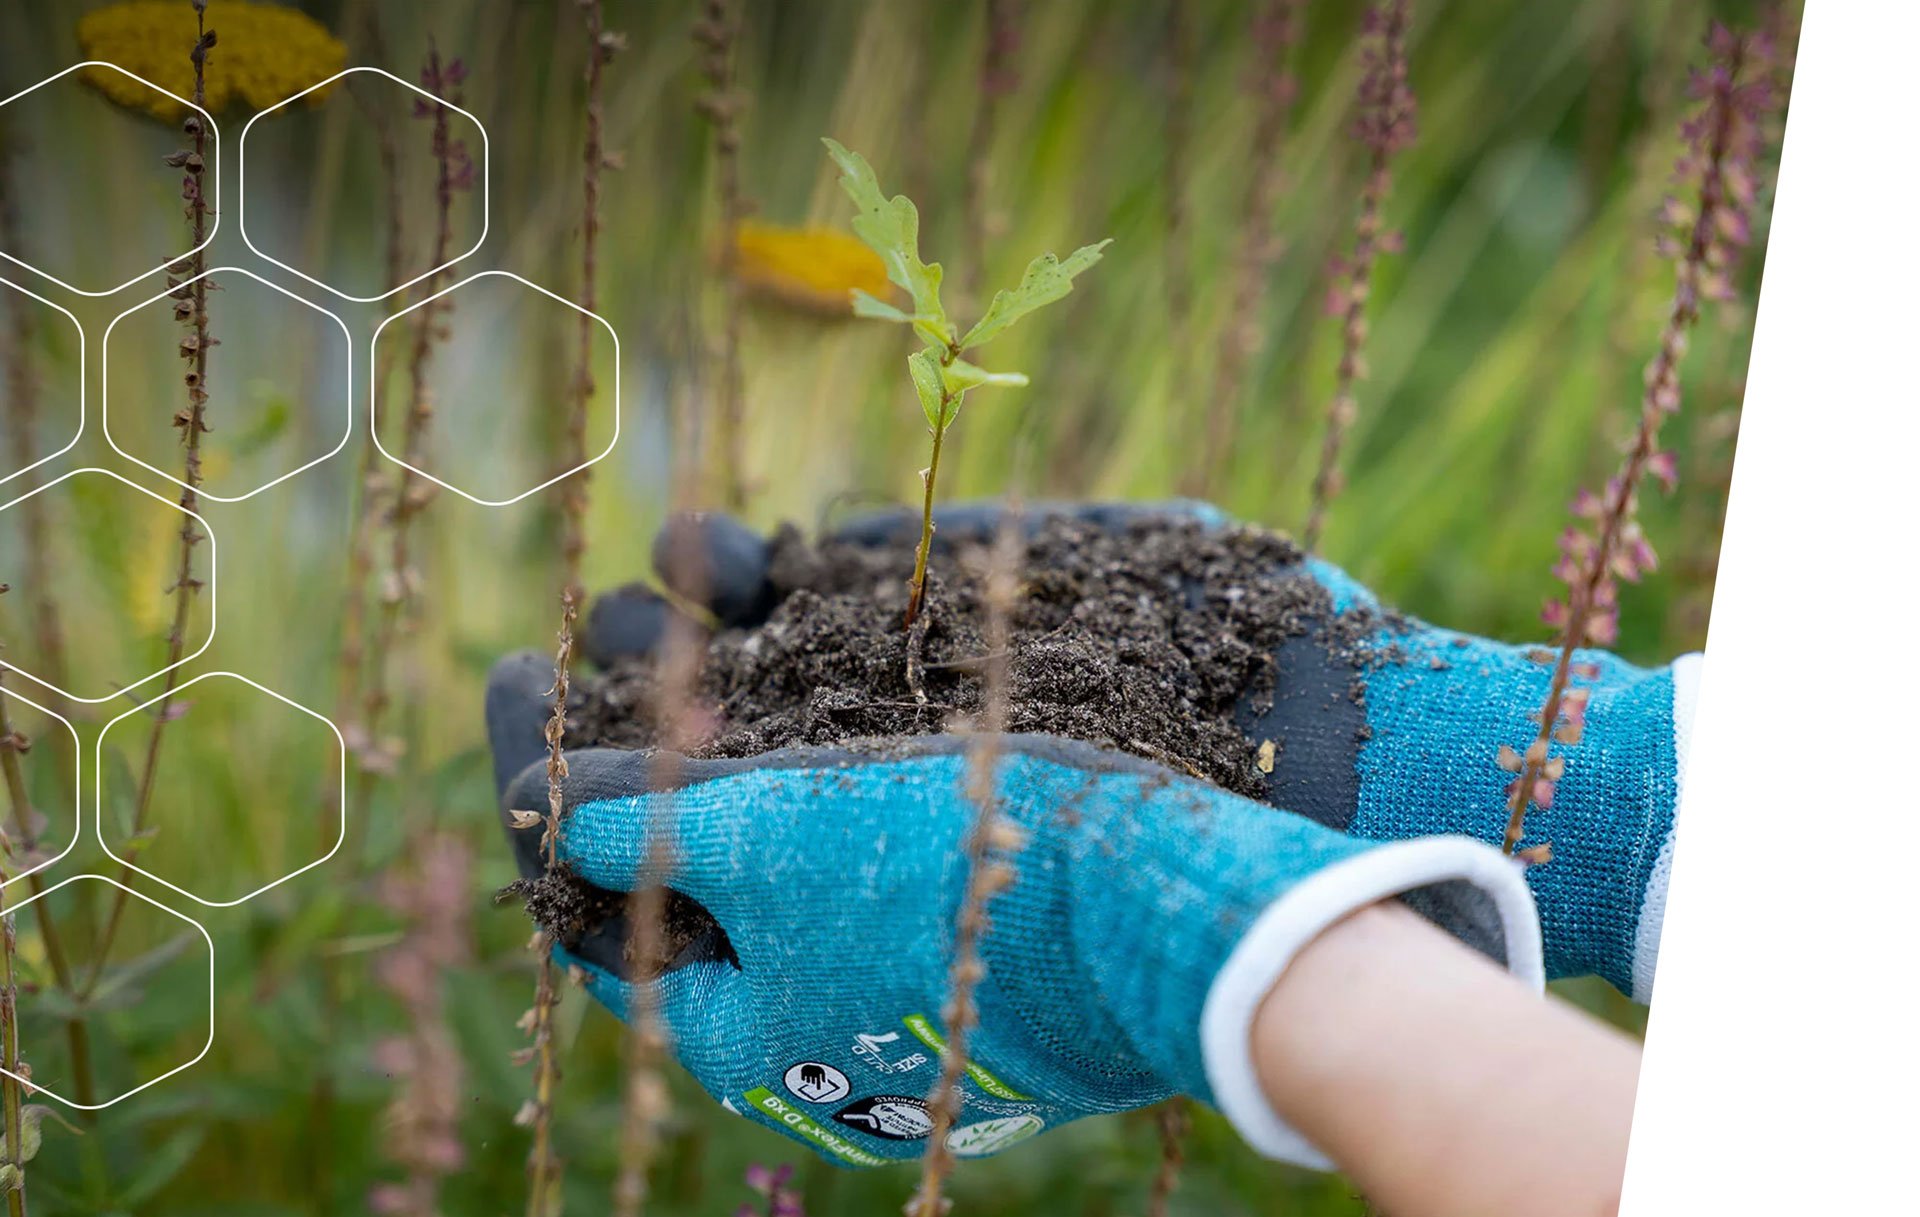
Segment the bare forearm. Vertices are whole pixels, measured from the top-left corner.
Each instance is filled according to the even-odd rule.
[[[1613,1213],[1617,1207],[1638,1072],[1639,1047],[1624,1036],[1553,999],[1543,1001],[1483,958],[1399,905],[1373,905],[1329,929],[1295,958],[1260,1008],[1253,1029],[1253,1054],[1262,1087],[1277,1112],[1338,1163],[1373,1202],[1397,1217],[1522,1217]]]

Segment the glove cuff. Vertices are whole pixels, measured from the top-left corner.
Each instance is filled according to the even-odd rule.
[[[1671,666],[1673,689],[1672,716],[1675,760],[1674,813],[1657,853],[1644,892],[1636,926],[1630,974],[1630,997],[1643,1004],[1649,1002],[1655,977],[1674,850],[1674,841],[1683,792],[1703,656],[1697,652],[1680,656]]]
[[[1324,868],[1290,888],[1255,919],[1211,984],[1201,1013],[1200,1036],[1205,1072],[1214,1103],[1247,1142],[1265,1156],[1319,1169],[1332,1169],[1330,1161],[1277,1114],[1260,1090],[1252,1055],[1251,1031],[1255,1013],[1296,955],[1326,928],[1368,904],[1435,884],[1462,881],[1484,896],[1501,928],[1508,971],[1538,991],[1545,985],[1539,919],[1520,865],[1488,846],[1466,837],[1442,835],[1382,845]]]

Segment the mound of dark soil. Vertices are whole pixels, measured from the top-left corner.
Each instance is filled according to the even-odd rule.
[[[1371,613],[1334,614],[1327,591],[1305,574],[1300,550],[1284,537],[1256,529],[1209,530],[1189,521],[1151,520],[1111,531],[1057,516],[1037,524],[1025,547],[1019,592],[1010,616],[1008,730],[1063,735],[1128,751],[1254,798],[1263,795],[1262,743],[1244,732],[1235,711],[1273,698],[1277,649],[1320,624],[1357,671],[1375,659],[1364,641],[1379,625]],[[908,683],[908,638],[901,625],[914,546],[828,542],[815,549],[788,527],[773,539],[772,577],[781,600],[759,628],[722,631],[712,638],[699,687],[701,706],[717,727],[694,755],[738,758],[790,745],[837,744],[944,731],[981,708],[986,546],[967,544],[935,557],[922,652],[924,704]],[[567,746],[652,747],[659,737],[655,672],[646,662],[628,662],[607,673],[576,678],[567,726]]]
[[[1208,529],[1192,522],[1154,518],[1111,529],[1053,516],[1035,525],[1025,544],[1018,596],[1010,613],[1008,730],[1062,735],[1121,749],[1252,798],[1265,797],[1276,745],[1246,733],[1276,694],[1276,653],[1288,645],[1323,646],[1355,670],[1352,697],[1359,698],[1359,671],[1381,658],[1365,640],[1378,634],[1379,616],[1363,609],[1335,615],[1328,592],[1306,574],[1301,551],[1286,538],[1257,529]],[[990,554],[985,541],[945,546],[935,554],[920,649],[922,702],[908,678],[908,635],[901,627],[914,544],[809,543],[789,526],[773,539],[771,574],[779,602],[764,625],[715,633],[698,683],[698,711],[714,728],[691,752],[703,757],[745,757],[784,746],[830,744],[884,749],[886,739],[952,730],[980,709],[985,652],[983,587]],[[576,677],[567,721],[566,746],[653,747],[661,737],[656,671],[648,661],[624,661],[605,673]],[[548,899],[564,939],[603,909],[585,894],[551,893]],[[667,937],[678,944],[715,929],[696,904],[673,905]]]

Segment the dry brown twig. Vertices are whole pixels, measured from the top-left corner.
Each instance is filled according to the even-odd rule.
[[[944,1181],[952,1174],[954,1159],[946,1138],[958,1120],[962,1098],[959,1085],[968,1065],[968,1039],[979,1019],[974,994],[985,972],[979,946],[989,926],[987,905],[993,896],[1011,885],[1017,874],[1008,858],[1025,844],[1025,832],[1002,815],[997,776],[1009,714],[1011,615],[1019,590],[1024,549],[1018,512],[1010,506],[1001,522],[985,575],[984,650],[981,707],[968,752],[967,796],[976,812],[965,843],[967,879],[956,924],[947,1000],[941,1014],[946,1036],[939,1074],[927,1100],[933,1126],[926,1142],[920,1184],[905,1208],[907,1217],[943,1217],[950,1203],[943,1198]]]
[[[696,111],[711,124],[721,228],[717,269],[722,298],[723,315],[717,354],[718,418],[715,479],[724,506],[737,512],[745,506],[749,481],[746,471],[744,378],[741,355],[743,288],[737,268],[739,224],[751,213],[741,180],[739,123],[746,99],[736,80],[736,52],[741,33],[739,0],[703,0],[700,18],[692,35],[702,50],[701,73],[707,87],[696,102]]]
[[[965,218],[969,258],[964,293],[971,305],[978,306],[993,222],[990,205],[992,177],[991,148],[998,127],[1002,100],[1018,88],[1018,75],[1012,61],[1020,43],[1017,0],[986,0],[984,38],[978,83],[978,101],[969,138],[963,214]]]
[[[561,485],[560,542],[562,573],[552,712],[544,733],[548,744],[548,809],[540,848],[548,874],[554,871],[567,768],[563,747],[575,628],[584,591],[580,567],[585,554],[588,473],[586,448],[589,408],[597,388],[592,367],[598,300],[598,243],[600,232],[601,173],[617,163],[604,151],[604,67],[624,44],[623,36],[605,29],[600,0],[577,0],[587,32],[585,134],[583,154],[582,265],[575,371],[571,388],[563,456],[566,468],[575,470]],[[560,1072],[553,1036],[552,1016],[559,999],[550,933],[536,933],[533,944],[539,953],[535,999],[528,1018],[535,1072],[535,1094],[519,1118],[533,1129],[529,1160],[529,1217],[546,1217],[559,1210],[559,1161],[552,1146],[552,1118]]]
[[[1771,113],[1781,92],[1769,66],[1775,49],[1768,33],[1738,33],[1715,24],[1708,41],[1712,64],[1693,78],[1692,91],[1701,108],[1681,126],[1687,146],[1676,167],[1676,180],[1695,194],[1689,203],[1670,197],[1662,211],[1667,225],[1685,232],[1683,241],[1663,234],[1662,249],[1676,263],[1675,289],[1654,358],[1648,365],[1634,433],[1617,472],[1598,495],[1582,491],[1573,507],[1581,523],[1562,532],[1556,575],[1568,584],[1567,598],[1550,602],[1544,617],[1562,631],[1547,695],[1536,717],[1537,731],[1523,753],[1503,744],[1497,762],[1516,776],[1508,788],[1504,849],[1540,863],[1551,857],[1549,845],[1520,849],[1528,808],[1549,808],[1567,758],[1550,754],[1554,743],[1575,747],[1582,739],[1589,689],[1572,683],[1575,677],[1591,675],[1575,654],[1590,641],[1608,645],[1617,633],[1619,580],[1635,581],[1655,567],[1658,557],[1637,523],[1638,489],[1649,475],[1670,490],[1678,478],[1674,454],[1659,449],[1661,427],[1681,406],[1680,366],[1704,301],[1732,299],[1735,262],[1749,240]]]
[[[1255,70],[1249,86],[1255,101],[1255,121],[1249,149],[1251,172],[1243,199],[1231,302],[1207,402],[1202,459],[1190,474],[1185,493],[1202,496],[1217,487],[1233,448],[1246,373],[1268,333],[1262,308],[1271,274],[1285,246],[1274,227],[1274,212],[1286,182],[1281,157],[1298,84],[1289,63],[1298,37],[1299,0],[1265,0],[1254,16],[1250,39],[1256,51]]]
[[[1383,208],[1392,184],[1392,161],[1415,137],[1415,98],[1409,83],[1407,45],[1410,23],[1409,0],[1384,0],[1367,8],[1363,23],[1362,69],[1353,134],[1368,150],[1368,171],[1362,187],[1350,254],[1333,265],[1337,281],[1329,297],[1329,310],[1341,319],[1341,349],[1334,393],[1329,404],[1307,520],[1302,531],[1302,545],[1310,551],[1317,549],[1330,507],[1345,483],[1339,462],[1346,437],[1358,413],[1357,385],[1366,378],[1365,345],[1369,330],[1368,307],[1377,260],[1382,253],[1398,251],[1401,235],[1383,228]]]
[[[167,158],[168,165],[182,170],[182,195],[194,252],[169,268],[167,278],[176,318],[190,330],[179,343],[179,353],[188,366],[183,379],[188,404],[172,416],[183,446],[182,488],[178,503],[183,516],[173,586],[173,613],[165,651],[168,668],[161,693],[151,709],[151,725],[133,798],[130,837],[144,832],[157,780],[162,743],[167,725],[175,718],[173,698],[177,689],[194,607],[203,582],[194,572],[194,553],[204,537],[195,514],[203,472],[200,440],[210,429],[206,421],[209,350],[219,342],[211,334],[206,302],[213,285],[207,274],[205,252],[211,209],[201,189],[209,136],[198,110],[190,110],[181,125],[191,145]],[[98,985],[128,902],[128,891],[121,885],[115,890],[107,920],[79,994],[86,998]],[[192,101],[204,109],[206,62],[218,38],[205,24],[206,0],[193,0],[198,32],[191,54],[194,76]],[[130,868],[123,862],[119,871],[122,885],[131,876]]]
[[[22,1111],[23,1085],[18,1079],[27,1076],[20,1054],[15,963],[17,955],[16,928],[12,896],[4,890],[5,883],[13,878],[16,858],[13,838],[0,826],[0,1065],[7,1073],[0,1081],[0,1107],[4,1107],[5,1161],[0,1164],[0,1189],[6,1193],[9,1217],[26,1217],[25,1134]],[[32,821],[32,807],[18,759],[26,745],[12,726],[6,697],[0,693],[0,767],[14,820],[25,840]],[[0,595],[10,589],[0,583]]]

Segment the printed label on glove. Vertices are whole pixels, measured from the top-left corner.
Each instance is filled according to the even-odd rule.
[[[746,1092],[743,1097],[748,1105],[771,1118],[794,1133],[852,1164],[860,1166],[877,1166],[885,1164],[885,1160],[853,1144],[840,1135],[823,1127],[763,1086]]]
[[[957,1156],[972,1157],[992,1154],[1032,1137],[1043,1129],[1045,1123],[1038,1117],[1030,1114],[982,1121],[955,1128],[947,1137],[948,1148]]]
[[[837,1112],[833,1118],[844,1125],[881,1138],[904,1141],[923,1139],[932,1131],[933,1120],[924,1101],[907,1096],[878,1095],[861,1099]]]
[[[930,1059],[925,1053],[915,1051],[892,1061],[887,1060],[887,1047],[901,1040],[900,1032],[889,1032],[882,1035],[860,1033],[856,1035],[851,1051],[873,1068],[883,1073],[901,1073],[910,1072],[928,1063]]]
[[[784,1087],[796,1098],[813,1103],[830,1103],[846,1099],[852,1091],[850,1081],[842,1071],[824,1063],[808,1061],[794,1064],[786,1072],[783,1078]]]
[[[969,1060],[966,1067],[968,1077],[982,1090],[992,1096],[1011,1101],[1024,1101],[1032,1097],[1015,1090],[973,1061]],[[933,1050],[936,1055],[945,1052],[946,1041],[925,1015],[916,1014],[905,1017],[904,1022],[910,1032]]]

